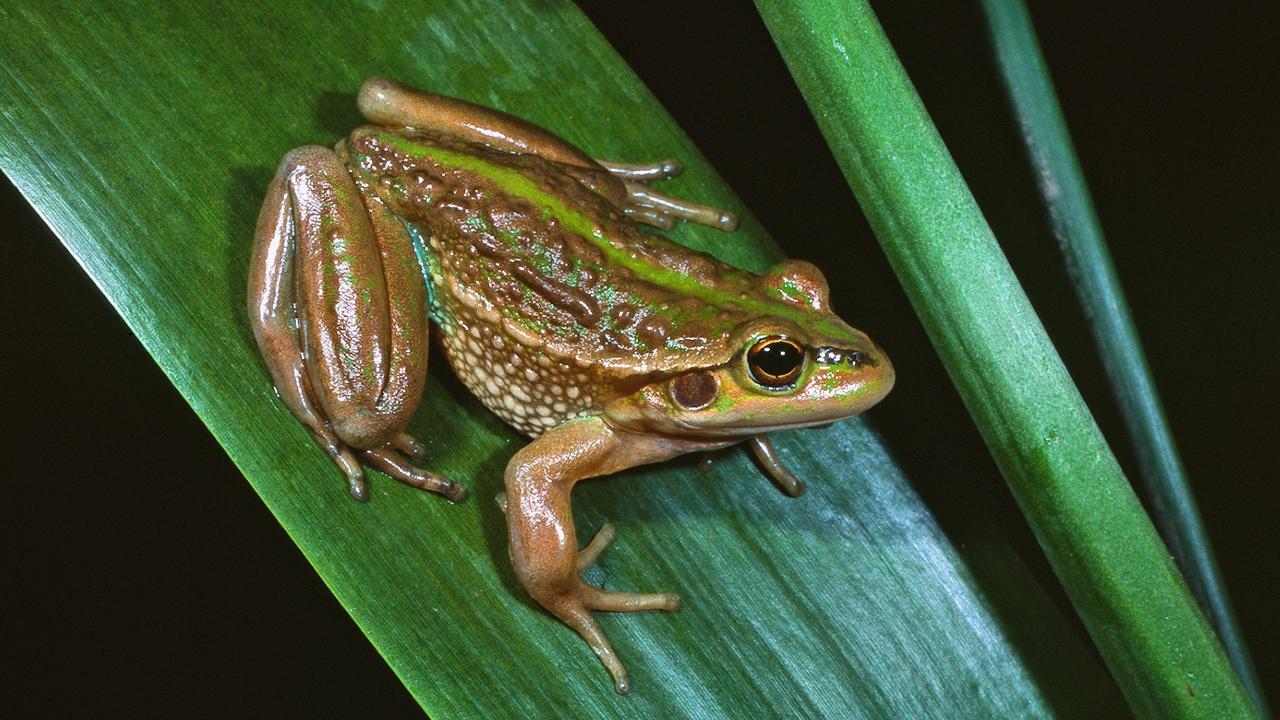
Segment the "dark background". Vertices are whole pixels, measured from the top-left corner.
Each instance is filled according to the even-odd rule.
[[[25,715],[174,714],[307,717],[412,716],[418,708],[88,278],[8,184],[3,187],[3,376],[7,399],[2,526],[5,592],[3,708],[26,707]],[[1278,493],[1276,334],[1280,261],[1276,172],[1277,6],[1272,3],[1207,6],[1146,2],[1092,4],[1032,2],[1035,22],[1159,387],[1242,625],[1272,703],[1280,702],[1280,630],[1274,617],[1280,576],[1274,532]],[[948,481],[957,463],[994,478],[993,469],[757,15],[744,3],[646,4],[597,1],[583,7],[789,253],[822,265],[859,264],[859,287],[833,287],[834,306],[886,346],[899,369],[900,387],[872,416],[912,473],[918,488],[948,528],[947,506],[959,497],[986,492],[1021,553],[1054,588],[1049,571],[998,479],[982,486]],[[883,24],[1079,386],[1132,478],[1133,458],[1039,205],[973,3],[876,2]],[[157,494],[133,476],[132,467],[169,467],[183,482]],[[941,457],[921,457],[911,449],[938,445],[954,448]]]

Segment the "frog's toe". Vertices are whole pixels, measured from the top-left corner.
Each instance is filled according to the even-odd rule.
[[[599,589],[579,581],[574,589],[542,602],[546,608],[578,633],[613,677],[615,689],[621,694],[629,693],[631,687],[627,673],[604,633],[591,613],[595,610],[621,612],[660,610],[674,612],[680,608],[679,597],[671,593],[648,594],[612,592]]]
[[[629,678],[624,666],[613,649],[606,636],[593,617],[590,609],[584,604],[579,593],[571,593],[560,597],[557,601],[545,605],[554,615],[579,634],[611,675],[616,691],[621,694],[627,694],[631,688]]]
[[[683,170],[681,165],[676,159],[665,159],[650,163],[620,163],[596,159],[596,162],[616,177],[626,180],[645,182],[667,179],[679,175]]]
[[[734,214],[716,207],[683,200],[655,190],[640,182],[625,179],[623,183],[627,193],[627,205],[625,211],[636,220],[663,227],[657,222],[669,222],[671,218],[679,218],[728,231],[736,229],[738,221]],[[658,219],[654,223],[650,218]]]
[[[589,543],[579,552],[576,566],[577,572],[581,573],[595,563],[600,555],[616,537],[616,528],[610,523],[604,523]],[[505,497],[503,503],[505,513]]]
[[[605,591],[579,581],[575,595],[589,608],[593,610],[620,612],[659,610],[674,612],[680,608],[680,600],[677,595],[670,593],[629,593]],[[585,547],[577,555],[576,569],[579,574],[589,568],[616,537],[616,528],[610,523],[604,523]]]
[[[412,465],[397,453],[392,447],[385,446],[380,448],[362,450],[361,454],[367,463],[397,480],[414,487],[442,495],[455,503],[464,501],[468,493],[465,487],[447,478]]]
[[[365,478],[361,475],[360,477],[348,477],[349,491],[352,497],[359,502],[367,502],[369,498],[368,486]]]
[[[407,433],[401,432],[391,443],[393,447],[403,453],[416,462],[421,462],[426,458],[427,452],[425,445],[415,438]]]
[[[328,438],[321,437],[320,439],[326,447],[331,458],[343,473],[347,480],[349,492],[354,499],[360,502],[366,502],[369,498],[368,485],[362,466],[350,449],[342,445],[334,439],[330,442],[326,442]]]
[[[606,591],[588,586],[584,594],[584,601],[590,609],[613,612],[663,611],[676,612],[681,608],[681,601],[679,596],[673,593],[635,593]]]
[[[780,455],[767,435],[758,435],[750,438],[748,445],[753,454],[766,474],[777,483],[784,493],[791,497],[798,497],[804,494],[806,490],[805,483],[788,470],[783,463]]]
[[[654,208],[629,205],[623,210],[625,214],[633,220],[664,230],[668,230],[674,227],[674,217],[668,213],[662,212]]]

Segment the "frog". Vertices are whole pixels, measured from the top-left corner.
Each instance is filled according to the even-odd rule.
[[[606,523],[580,548],[570,501],[575,484],[635,467],[746,442],[766,472],[791,496],[804,492],[804,482],[788,471],[768,436],[781,431],[821,426],[864,412],[885,397],[896,380],[892,364],[876,343],[833,313],[824,275],[806,260],[785,259],[758,275],[678,244],[661,235],[679,220],[733,231],[735,214],[661,193],[652,185],[682,172],[677,161],[626,163],[598,160],[552,132],[500,111],[373,76],[359,89],[356,105],[366,121],[331,148],[307,145],[286,153],[270,183],[254,233],[247,295],[250,324],[278,396],[335,463],[355,500],[369,499],[365,468],[459,503],[467,496],[464,485],[426,469],[426,445],[405,431],[424,392],[430,337],[435,336],[452,371],[479,402],[531,441],[511,456],[502,481],[509,559],[520,585],[540,606],[578,633],[610,674],[617,693],[632,689],[627,670],[594,617],[595,612],[678,611],[678,594],[607,591],[582,579],[617,533]]]

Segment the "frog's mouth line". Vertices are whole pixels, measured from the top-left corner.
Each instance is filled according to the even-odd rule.
[[[726,424],[722,425],[697,425],[682,421],[677,421],[673,424],[682,429],[688,431],[690,436],[709,438],[719,438],[732,437],[745,439],[755,435],[762,435],[791,430],[827,427],[842,419],[853,416],[845,415],[838,418],[827,418],[801,422],[772,425],[767,426]]]

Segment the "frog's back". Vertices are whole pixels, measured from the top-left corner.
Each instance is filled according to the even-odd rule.
[[[535,156],[501,153],[444,136],[408,135],[362,127],[347,140],[349,158],[357,175],[379,185],[378,192],[422,243],[421,252],[432,289],[432,313],[444,336],[446,352],[457,374],[490,408],[521,430],[533,435],[570,417],[596,410],[605,402],[663,376],[724,362],[735,351],[727,341],[734,328],[759,310],[750,306],[759,278],[638,228],[607,196],[614,181],[604,170],[560,165]]]

